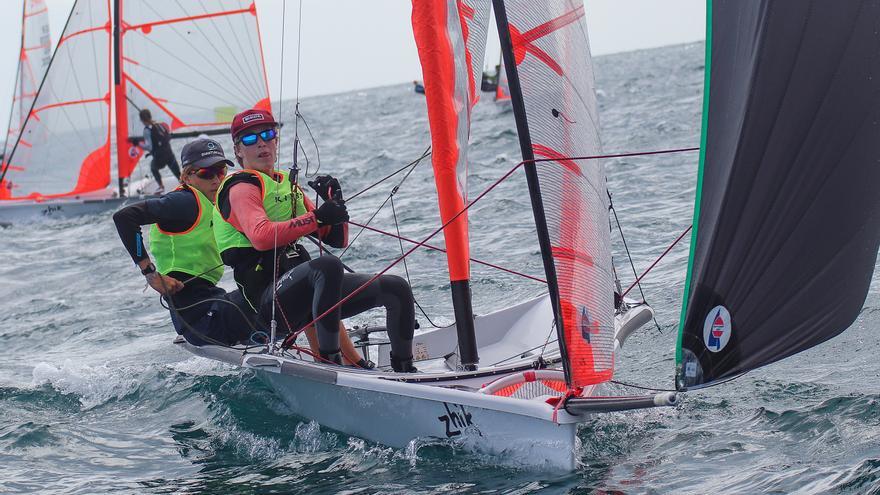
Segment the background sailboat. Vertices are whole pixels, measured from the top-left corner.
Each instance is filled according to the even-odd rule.
[[[15,84],[10,112],[7,134],[2,155],[3,159],[0,168],[0,175],[8,164],[6,159],[20,133],[36,95],[37,90],[50,63],[53,48],[49,23],[48,8],[43,0],[25,0],[23,3],[21,39]],[[13,195],[11,189],[0,180],[0,199]]]
[[[19,133],[9,147],[1,182],[10,194],[0,199],[0,224],[48,216],[67,216],[115,209],[125,201],[123,184],[141,158],[141,151],[129,139],[143,134],[135,110],[149,107],[158,120],[166,119],[178,138],[226,128],[236,111],[258,105],[269,106],[265,69],[263,65],[255,4],[241,0],[216,0],[191,3],[126,0],[77,0]],[[115,160],[117,184],[113,187],[111,165]],[[229,66],[230,53],[240,58],[234,67]],[[232,48],[226,36],[237,36],[236,48]],[[113,121],[123,123],[111,134]],[[231,89],[221,91],[224,83]]]

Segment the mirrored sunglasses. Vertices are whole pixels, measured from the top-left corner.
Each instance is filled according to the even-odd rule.
[[[251,146],[257,143],[258,138],[263,140],[265,142],[269,142],[273,140],[278,136],[275,128],[264,130],[258,133],[251,133],[243,135],[237,140],[246,146]]]
[[[213,166],[215,167],[202,168],[197,170],[192,173],[198,177],[198,178],[207,180],[216,177],[224,178],[226,174],[226,166]]]

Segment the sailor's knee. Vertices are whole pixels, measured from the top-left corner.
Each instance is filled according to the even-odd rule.
[[[340,278],[343,273],[343,267],[342,263],[338,258],[331,256],[325,256],[327,255],[309,261],[310,267],[328,277]]]
[[[410,284],[402,277],[395,275],[382,275],[380,278],[381,287],[383,292],[394,297],[396,299],[406,303],[412,303],[413,299],[412,290]]]

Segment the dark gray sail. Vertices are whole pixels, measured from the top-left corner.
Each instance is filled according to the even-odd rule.
[[[715,382],[785,358],[829,339],[845,330],[856,318],[864,302],[874,270],[880,238],[880,44],[880,1],[740,0],[708,0],[707,54],[702,146],[691,251],[677,353],[677,387],[683,388]]]

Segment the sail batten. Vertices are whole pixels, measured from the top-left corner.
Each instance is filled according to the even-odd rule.
[[[255,3],[250,0],[205,0],[198,2],[181,2],[174,0],[120,1],[122,9],[120,36],[120,89],[127,107],[117,112],[128,125],[122,127],[121,139],[139,138],[144,130],[138,116],[140,109],[149,109],[155,121],[167,123],[175,133],[190,131],[211,132],[227,128],[235,114],[249,108],[271,109],[266,72],[259,36],[259,25]],[[120,178],[130,175],[138,160],[120,151]]]
[[[880,178],[876,164],[880,151],[874,123],[880,116],[880,85],[875,76],[880,70],[880,1],[836,4],[815,1],[787,2],[713,0],[708,2],[707,66],[702,150],[689,269],[677,348],[677,387],[686,388],[710,384],[779,360],[819,344],[842,332],[854,321],[867,294],[880,243],[880,201],[874,189]]]

